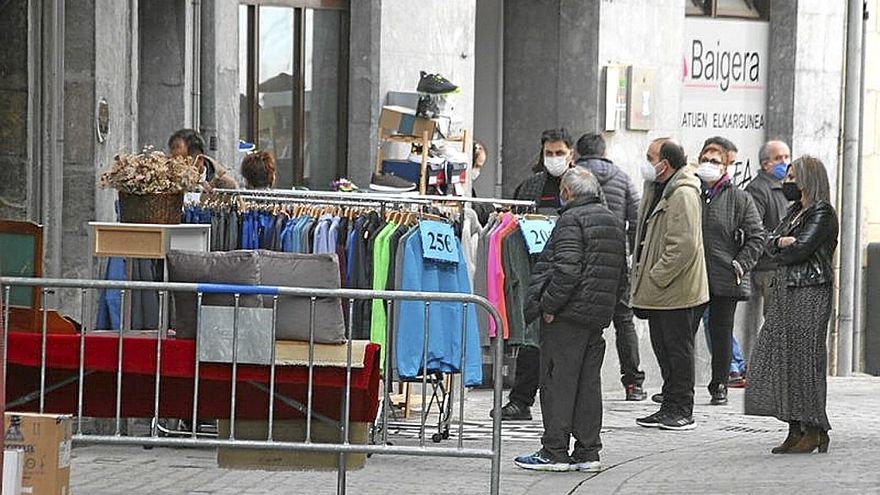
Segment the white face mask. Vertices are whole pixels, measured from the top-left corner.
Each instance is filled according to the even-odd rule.
[[[549,157],[545,156],[543,159],[544,165],[548,172],[555,177],[559,177],[564,174],[568,167],[568,161],[567,157]]]
[[[709,162],[701,162],[697,169],[696,175],[705,182],[713,183],[719,180],[723,176],[722,168],[720,165]]]
[[[646,160],[641,165],[641,173],[644,180],[649,181],[656,181],[656,170],[653,164]]]
[[[481,169],[477,168],[479,169],[472,169],[471,172],[471,179],[472,181],[476,181],[479,177],[481,172]]]

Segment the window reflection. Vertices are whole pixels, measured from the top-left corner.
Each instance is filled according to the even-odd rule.
[[[294,109],[293,105],[294,77],[294,30],[294,9],[279,7],[260,7],[259,18],[259,71],[257,104],[259,113],[258,148],[272,152],[275,156],[277,164],[277,184],[281,187],[288,187],[293,184],[294,133]]]

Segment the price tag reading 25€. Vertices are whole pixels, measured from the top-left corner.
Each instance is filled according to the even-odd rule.
[[[523,233],[529,253],[534,254],[541,253],[549,240],[555,224],[554,220],[530,219],[525,219],[518,222]]]
[[[422,243],[423,253],[423,258],[439,261],[457,263],[459,260],[459,254],[457,240],[452,225],[442,222],[431,220],[424,220],[419,222],[419,229]]]

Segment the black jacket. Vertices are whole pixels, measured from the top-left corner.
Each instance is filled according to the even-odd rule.
[[[595,175],[601,185],[608,208],[626,225],[626,230],[629,252],[632,253],[635,245],[635,238],[637,227],[637,219],[640,200],[640,195],[628,174],[622,170],[609,160],[598,157],[583,157],[577,161],[577,165],[583,166]]]
[[[541,171],[525,179],[514,191],[514,200],[521,200],[534,201],[539,212],[546,214],[552,214],[558,209],[559,185],[560,179],[549,175],[547,171]],[[545,189],[550,189],[547,195],[545,195]],[[542,201],[542,196],[547,196],[546,200]],[[544,203],[553,206],[543,206]],[[552,183],[548,185],[548,180]]]
[[[767,250],[773,260],[780,265],[782,275],[778,275],[778,282],[791,287],[798,287],[828,284],[833,282],[833,260],[839,229],[838,218],[832,205],[824,201],[820,201],[806,209],[800,217],[796,218],[801,210],[801,203],[795,203],[789,208],[787,214],[767,241]],[[787,248],[779,248],[777,244],[778,238],[787,236],[796,237],[796,242]]]
[[[545,313],[587,329],[603,329],[610,324],[617,302],[621,299],[626,270],[625,236],[622,223],[594,196],[585,196],[574,199],[563,208],[548,242],[533,270],[528,292],[529,300],[526,307],[526,321],[530,323]]]
[[[776,180],[773,176],[762,170],[744,189],[751,195],[766,232],[771,232],[777,227],[784,216],[789,206],[789,202],[783,194],[780,181]],[[769,255],[765,254],[759,261],[754,270],[758,271],[774,270],[776,266]]]
[[[758,212],[750,195],[727,181],[711,198],[707,193],[703,194],[702,222],[703,228],[703,238],[710,292],[710,296],[732,297],[741,300],[747,299],[751,293],[751,284],[749,274],[764,252],[765,234]],[[734,264],[735,260],[742,271],[738,275]]]

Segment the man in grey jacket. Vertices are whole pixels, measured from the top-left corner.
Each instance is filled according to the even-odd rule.
[[[598,180],[605,197],[608,209],[624,223],[626,229],[627,245],[627,253],[631,254],[634,249],[640,195],[629,176],[606,157],[606,143],[601,134],[589,133],[583,135],[578,141],[576,147],[579,157],[576,164],[589,170]],[[616,334],[616,345],[620,366],[621,379],[626,392],[626,401],[644,401],[647,396],[643,388],[645,373],[639,369],[640,360],[639,351],[639,343],[633,320],[633,313],[626,300],[618,302],[614,312],[613,321]]]
[[[782,191],[782,183],[791,160],[789,145],[779,140],[772,140],[765,143],[759,150],[760,170],[756,176],[746,187],[746,191],[750,193],[763,223],[765,232],[772,232],[786,213],[789,203]],[[747,306],[743,346],[747,357],[748,357],[756,339],[757,334],[763,323],[763,308],[767,306],[770,290],[769,283],[777,266],[766,253],[758,262],[752,273],[752,293]]]

